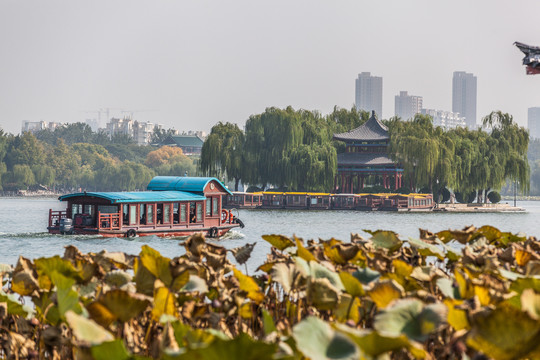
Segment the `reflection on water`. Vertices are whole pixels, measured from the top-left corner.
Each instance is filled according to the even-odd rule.
[[[266,258],[270,245],[260,238],[262,234],[273,234],[294,235],[306,239],[328,239],[332,237],[347,241],[352,233],[360,233],[365,236],[362,229],[375,230],[380,229],[396,231],[403,240],[409,237],[418,237],[418,228],[436,231],[452,228],[459,229],[469,225],[492,225],[504,231],[519,232],[540,237],[540,202],[524,201],[516,204],[528,210],[524,213],[405,213],[383,212],[331,211],[274,210],[240,210],[240,218],[247,226],[243,229],[235,229],[216,242],[230,249],[247,243],[258,242],[248,263],[249,270],[254,271]],[[0,198],[0,240],[2,247],[0,254],[0,263],[15,264],[19,255],[32,259],[45,256],[62,255],[66,245],[76,245],[82,252],[119,251],[138,255],[142,245],[147,244],[159,251],[165,256],[172,257],[183,254],[183,247],[178,245],[185,238],[161,238],[153,236],[130,238],[105,238],[93,236],[59,236],[46,233],[49,209],[62,210],[66,206],[55,199]]]

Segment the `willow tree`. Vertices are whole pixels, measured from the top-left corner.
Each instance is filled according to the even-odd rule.
[[[390,135],[390,141],[389,152],[393,160],[399,163],[403,166],[405,180],[408,181],[412,189],[423,187],[433,188],[432,184],[435,177],[440,155],[440,146],[439,139],[433,126],[431,116],[417,114],[413,120],[405,122],[397,118],[393,118],[388,122]]]
[[[220,122],[213,127],[210,134],[205,141],[202,148],[200,165],[202,172],[206,175],[220,177],[224,177],[235,181],[235,191],[238,191],[239,183],[243,176],[244,166],[243,155],[244,142],[245,140],[243,131],[235,124]]]
[[[520,192],[528,192],[530,188],[530,169],[527,157],[527,153],[529,142],[529,132],[524,128],[519,126],[513,121],[513,117],[507,113],[503,113],[500,111],[495,111],[483,118],[483,125],[492,127],[491,137],[498,140],[497,149],[500,155],[499,161],[504,169],[504,174],[501,178],[499,187],[503,184],[504,180],[508,179],[519,183]]]

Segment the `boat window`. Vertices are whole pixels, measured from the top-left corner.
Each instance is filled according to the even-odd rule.
[[[72,216],[76,215],[77,214],[82,213],[82,205],[80,204],[72,204]]]
[[[137,222],[137,205],[130,205],[129,208],[129,224],[131,225],[135,225]]]
[[[183,204],[180,204],[180,222],[186,222],[186,209],[187,207],[185,203],[181,203]]]
[[[162,224],[163,222],[163,204],[157,204],[156,207],[156,221],[158,224]]]
[[[192,223],[196,222],[196,206],[195,202],[191,202],[189,208],[189,222]]]
[[[201,222],[203,219],[203,210],[202,203],[197,203],[196,206],[197,213],[196,217],[196,221],[199,222]]]
[[[170,223],[170,204],[164,204],[163,207],[163,223],[165,224]]]
[[[125,204],[122,206],[123,210],[123,215],[122,220],[123,218],[123,224],[127,224],[129,219],[129,205]]]
[[[144,224],[143,225],[147,223],[146,220],[146,204],[141,204],[140,207],[140,224]]]
[[[246,198],[246,202],[250,202],[251,204],[252,200],[252,195],[247,195]]]
[[[212,211],[211,204],[211,199],[209,196],[206,200],[206,216],[211,216],[211,209]]]
[[[153,224],[154,222],[154,205],[152,204],[148,204],[147,207],[147,224]]]
[[[212,213],[214,216],[218,215],[218,199],[219,201],[218,197],[214,197],[213,200],[213,204]]]
[[[84,205],[84,213],[89,215],[93,215],[93,205]]]
[[[178,203],[174,203],[173,206],[173,221],[175,224],[179,222],[179,217],[180,219],[179,212],[179,205]]]

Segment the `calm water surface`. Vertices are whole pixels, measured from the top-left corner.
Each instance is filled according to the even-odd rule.
[[[329,239],[333,237],[342,240],[349,240],[351,233],[362,233],[363,229],[375,230],[379,229],[392,230],[398,233],[403,240],[409,237],[418,237],[420,228],[436,231],[447,229],[460,229],[469,225],[492,225],[503,231],[520,232],[540,238],[540,202],[523,201],[516,204],[526,209],[524,213],[406,213],[380,212],[330,211],[240,210],[240,217],[247,227],[231,232],[217,242],[229,249],[253,242],[257,243],[251,258],[248,262],[248,268],[252,271],[262,264],[269,252],[269,244],[260,238],[262,234],[273,234],[294,235],[306,239]],[[120,251],[138,255],[142,245],[146,244],[161,252],[164,256],[173,257],[183,254],[183,248],[178,245],[181,239],[177,238],[139,237],[130,240],[122,238],[105,238],[93,236],[69,236],[49,235],[46,229],[48,222],[48,209],[65,210],[65,204],[53,199],[0,198],[0,263],[15,264],[19,255],[32,259],[45,256],[63,255],[65,245],[74,245],[83,252]]]

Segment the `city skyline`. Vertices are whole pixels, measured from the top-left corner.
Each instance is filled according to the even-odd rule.
[[[134,119],[156,123],[182,131],[196,128],[207,131],[218,121],[235,123],[242,127],[250,115],[262,113],[266,107],[291,107],[330,113],[335,106],[349,109],[354,106],[355,96],[351,81],[363,70],[384,78],[382,118],[389,118],[394,113],[392,97],[403,89],[422,96],[425,106],[435,109],[451,110],[452,73],[457,70],[472,73],[478,78],[477,121],[495,109],[510,113],[519,125],[527,126],[527,108],[539,106],[540,75],[527,76],[521,62],[523,55],[512,43],[516,41],[540,46],[540,26],[535,15],[540,9],[540,2],[526,0],[520,4],[462,0],[446,3],[423,0],[375,2],[348,1],[333,3],[319,0],[290,2],[254,3],[246,0],[190,2],[164,1],[150,4],[140,0],[107,2],[102,0],[75,4],[66,0],[57,0],[47,4],[34,0],[19,2],[8,0],[0,3],[0,42],[3,50],[0,59],[0,127],[9,132],[19,133],[22,121],[75,122],[98,116],[84,113],[104,108],[153,109],[135,114]]]

